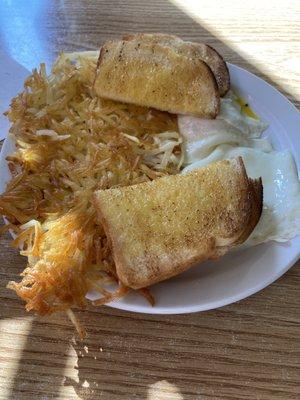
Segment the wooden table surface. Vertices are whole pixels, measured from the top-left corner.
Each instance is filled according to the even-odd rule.
[[[261,292],[235,304],[216,310],[188,315],[168,316],[151,316],[120,311],[106,307],[78,312],[89,333],[85,342],[75,341],[73,328],[63,314],[44,319],[26,314],[20,300],[10,291],[5,288],[6,283],[17,276],[24,266],[24,259],[9,247],[9,236],[1,237],[0,274],[1,283],[0,330],[0,399],[129,399],[153,400],[232,399],[300,399],[300,368],[299,304],[300,262],[292,268],[282,278]],[[95,49],[103,40],[136,31],[156,31],[177,34],[186,39],[205,41],[221,52],[227,61],[235,63],[263,77],[278,88],[298,106],[300,95],[299,72],[299,13],[299,2],[284,0],[243,2],[234,0],[227,1],[139,0],[112,1],[46,0],[4,1],[0,5],[0,47],[29,70],[43,60],[50,63],[61,50]]]

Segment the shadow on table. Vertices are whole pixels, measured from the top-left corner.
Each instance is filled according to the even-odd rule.
[[[7,391],[7,400],[19,400],[28,399],[41,400],[60,399],[60,393],[63,383],[66,365],[68,358],[68,351],[71,339],[74,333],[73,326],[68,326],[69,321],[61,315],[57,315],[48,319],[36,318],[32,320],[30,328],[27,333],[26,341],[22,350],[20,356],[16,370],[8,373],[13,374],[13,382]],[[14,338],[18,338],[17,332]],[[11,363],[14,364],[13,357]]]
[[[174,340],[176,325],[169,326],[166,318],[148,317],[146,322],[140,317],[135,319],[134,314],[112,312],[107,308],[102,311],[87,311],[82,314],[82,319],[86,324],[89,335],[86,341],[73,344],[78,358],[77,378],[65,376],[68,354],[74,329],[64,316],[55,316],[46,320],[34,319],[28,334],[18,364],[8,399],[29,399],[31,395],[36,400],[61,398],[60,391],[64,379],[64,385],[73,387],[75,392],[72,398],[91,399],[137,399],[142,400],[163,399],[178,400],[196,398],[197,393],[189,387],[197,385],[197,361],[193,357],[192,348],[188,359],[183,360],[178,354]],[[99,45],[99,35],[103,39],[118,37],[124,32],[147,31],[166,32],[180,35],[186,39],[202,41],[213,44],[220,53],[226,55],[227,61],[236,63],[261,76],[294,101],[298,101],[290,94],[226,44],[219,40],[184,12],[168,1],[151,2],[144,0],[138,2],[131,0],[124,2],[116,1],[113,9],[126,6],[126,17],[122,12],[105,14],[105,5],[101,6],[96,2],[83,2],[77,0],[69,3],[59,3],[54,18],[62,38],[57,46],[59,50],[76,50],[94,48]],[[21,305],[16,305],[16,300],[11,300],[17,314],[20,315]],[[162,329],[161,335],[151,336],[152,329]],[[114,316],[114,322],[119,321],[113,328],[110,322],[110,311]],[[184,317],[172,317],[180,321]],[[14,318],[12,310],[8,317]],[[132,14],[132,23],[127,24]],[[123,324],[127,324],[126,331]],[[80,13],[79,8],[85,11]],[[83,40],[85,33],[87,38]]]
[[[87,327],[89,333],[86,340],[73,345],[78,357],[78,377],[72,379],[67,377],[64,384],[73,387],[79,399],[88,400],[100,398],[104,400],[116,400],[120,399],[129,400],[137,399],[142,400],[179,400],[194,399],[203,394],[198,375],[199,360],[194,357],[192,346],[186,350],[186,354],[176,348],[174,337],[178,336],[178,324],[168,324],[168,317],[141,316],[137,318],[135,314],[105,308],[103,313],[93,311],[88,320],[92,320],[96,317],[100,320],[98,328],[94,326]],[[184,316],[172,316],[172,322],[175,318],[179,325],[184,320]]]

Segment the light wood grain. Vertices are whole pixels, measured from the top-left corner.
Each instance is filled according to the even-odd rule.
[[[0,331],[0,399],[90,399],[163,400],[249,399],[284,400],[300,398],[299,319],[300,293],[300,262],[279,280],[261,292],[243,301],[214,311],[178,316],[151,316],[119,311],[106,307],[78,312],[90,335],[83,343],[75,343],[73,328],[64,315],[56,315],[47,319],[26,315],[22,303],[5,286],[9,280],[15,279],[24,266],[24,259],[9,247],[9,236],[0,238],[1,247],[0,278],[1,282]],[[90,49],[95,48],[106,39],[130,32],[145,31],[169,32],[191,40],[202,40],[216,47],[228,61],[247,68],[276,86],[299,106],[299,6],[297,1],[256,1],[246,2],[225,0],[185,1],[145,0],[107,1],[29,1],[3,2],[0,6],[0,46],[30,70],[40,61],[51,62],[60,51]]]

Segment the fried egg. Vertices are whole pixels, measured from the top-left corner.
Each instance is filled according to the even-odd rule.
[[[228,97],[221,100],[221,112],[216,120],[208,120],[185,116],[178,116],[179,129],[184,141],[185,165],[183,172],[198,168],[219,160],[242,156],[249,178],[255,178],[262,177],[264,195],[262,216],[257,226],[243,246],[247,247],[272,240],[280,242],[285,242],[300,234],[300,184],[296,167],[292,154],[287,150],[279,152],[274,150],[270,142],[265,138],[259,138],[268,125],[257,118],[250,117],[244,113],[242,108],[234,94],[230,93]]]

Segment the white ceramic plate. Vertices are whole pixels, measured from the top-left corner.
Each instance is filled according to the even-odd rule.
[[[110,306],[120,309],[153,314],[168,314],[187,313],[208,310],[223,306],[245,298],[269,285],[286,272],[297,260],[300,256],[300,237],[296,237],[285,245],[273,243],[264,244],[250,249],[229,254],[217,261],[203,263],[174,278],[151,287],[156,300],[156,306],[152,307],[139,295],[131,293],[121,300],[111,303]],[[270,137],[273,145],[277,150],[290,149],[296,160],[298,171],[300,166],[300,114],[294,106],[278,91],[261,79],[239,67],[229,64],[230,75],[233,89],[244,99],[248,102],[254,111],[270,124],[265,134]],[[0,165],[0,191],[4,190],[6,181],[10,178],[4,157],[13,149],[11,141],[6,140],[1,156]]]
[[[9,123],[7,118],[3,114],[8,108],[11,100],[13,96],[15,96],[18,91],[22,90],[23,86],[24,79],[29,75],[29,71],[0,49],[0,140],[5,139],[7,131],[9,127]]]

